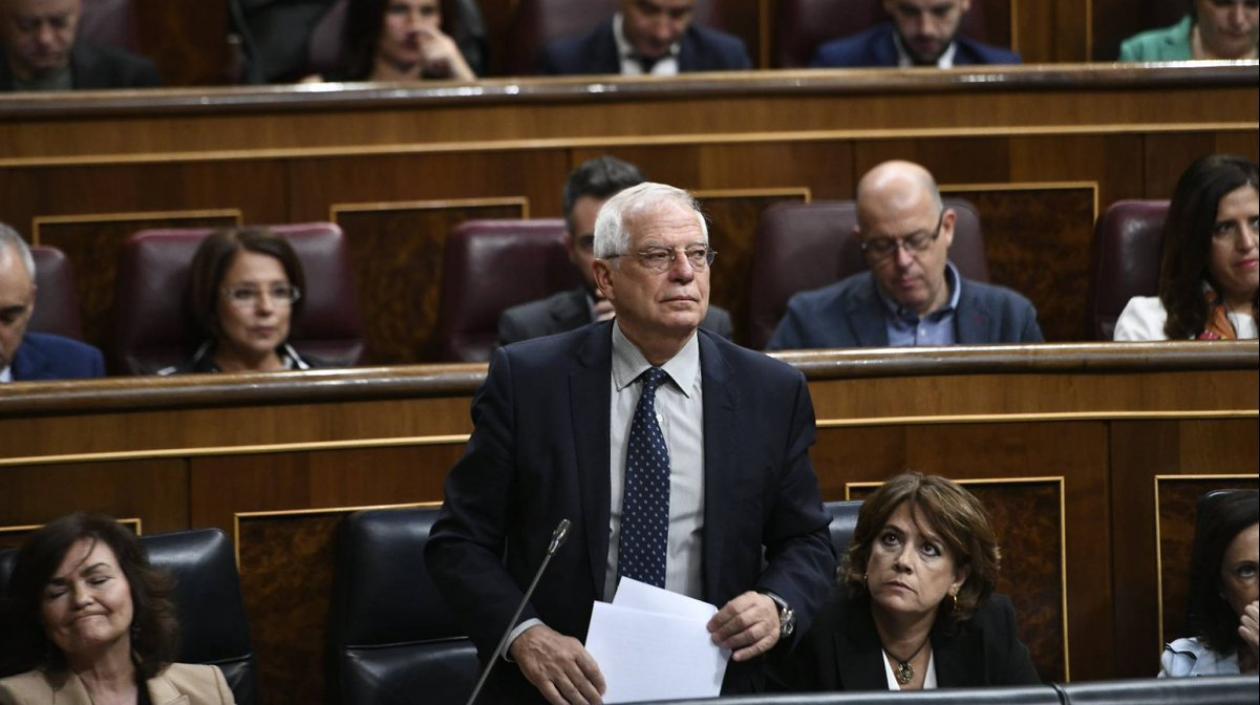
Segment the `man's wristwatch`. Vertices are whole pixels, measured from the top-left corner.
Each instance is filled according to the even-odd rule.
[[[791,636],[794,631],[796,623],[795,611],[791,609],[786,602],[776,595],[766,592],[761,594],[763,594],[770,598],[779,607],[780,631],[780,639],[784,639]]]

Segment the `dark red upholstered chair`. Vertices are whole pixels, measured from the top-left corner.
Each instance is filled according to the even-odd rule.
[[[788,300],[797,292],[820,288],[867,269],[866,262],[853,231],[857,221],[855,202],[850,201],[832,201],[806,204],[788,203],[771,206],[762,213],[754,246],[753,264],[749,288],[750,344],[755,349],[763,349],[786,311]],[[945,198],[945,205],[957,212],[955,233],[949,257],[965,278],[987,282],[989,275],[979,215],[974,206],[965,200]]]
[[[31,251],[35,263],[36,305],[28,326],[29,330],[83,340],[79,301],[71,262],[61,250],[50,246],[32,246]]]
[[[82,13],[80,18],[77,39],[96,45],[119,48],[138,53],[139,49],[137,40],[138,32],[131,0],[82,0]]]
[[[446,244],[438,327],[439,355],[445,361],[487,361],[496,344],[498,319],[505,309],[578,286],[582,279],[568,258],[565,242],[565,227],[563,219],[509,220],[482,219],[463,222],[449,237]]]
[[[530,75],[535,73],[540,52],[547,43],[557,39],[583,35],[594,29],[598,24],[613,16],[620,6],[619,0],[520,0],[513,15],[508,38],[504,68],[507,75]],[[694,21],[706,26],[728,31],[737,19],[736,12],[748,12],[747,3],[736,0],[697,0]]]
[[[186,308],[189,268],[198,245],[213,229],[206,228],[144,230],[135,234],[126,242],[120,255],[114,306],[115,328],[109,351],[116,369],[127,374],[148,374],[185,360],[202,341]],[[339,227],[331,222],[269,226],[273,232],[290,241],[301,262],[307,284],[301,318],[292,322],[290,341],[300,353],[333,365],[352,366],[361,359],[364,348],[362,325],[344,236]]]
[[[1112,341],[1116,321],[1129,299],[1135,296],[1155,296],[1158,290],[1163,240],[1163,229],[1169,204],[1167,200],[1122,200],[1112,204],[1097,221],[1092,249],[1092,267],[1089,298],[1090,329],[1095,340]]]
[[[778,0],[775,27],[773,66],[780,68],[796,68],[808,66],[818,46],[830,40],[854,35],[888,19],[880,0]],[[963,20],[961,31],[974,39],[985,42],[988,35],[982,2],[975,2]]]

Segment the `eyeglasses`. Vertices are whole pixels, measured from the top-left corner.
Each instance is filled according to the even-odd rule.
[[[669,270],[677,258],[677,254],[680,250],[694,271],[705,271],[715,260],[717,252],[704,245],[694,245],[684,248],[651,247],[639,251],[633,255],[644,268],[654,273],[663,273]],[[628,256],[623,254],[609,256],[603,259],[613,259]]]
[[[257,306],[261,301],[265,291],[249,285],[229,288],[224,288],[222,292],[227,302],[238,308],[251,308]],[[275,306],[286,307],[290,306],[301,298],[301,293],[298,287],[289,285],[276,285],[266,289],[266,294]]]
[[[909,254],[914,255],[928,249],[939,237],[943,223],[944,210],[942,210],[934,230],[930,233],[922,231],[903,238],[878,237],[862,240],[859,245],[862,252],[876,260],[882,260],[894,255],[898,250],[904,247]]]

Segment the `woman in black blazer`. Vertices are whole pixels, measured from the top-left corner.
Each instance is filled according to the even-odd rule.
[[[946,478],[909,473],[891,479],[863,503],[850,549],[840,571],[840,582],[826,608],[818,615],[810,631],[794,651],[781,657],[774,682],[787,691],[899,690],[1040,683],[1025,645],[1019,639],[1014,610],[1008,598],[993,593],[999,562],[998,546],[985,510],[972,494]]]

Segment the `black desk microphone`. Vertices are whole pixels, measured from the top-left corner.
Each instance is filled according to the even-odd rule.
[[[473,705],[485,683],[493,667],[498,660],[504,649],[507,641],[518,620],[554,554],[567,538],[570,523],[569,519],[562,519],[554,531],[544,559],[539,567],[500,640],[481,674],[475,687],[465,705]]]

